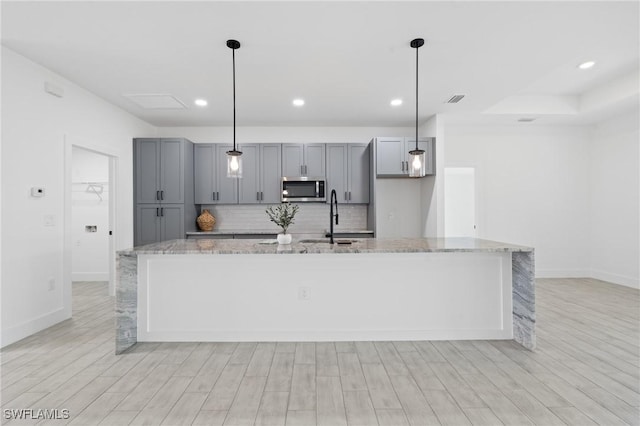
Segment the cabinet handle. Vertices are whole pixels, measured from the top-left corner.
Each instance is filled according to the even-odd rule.
[[[163,200],[164,198],[164,192],[162,189],[160,192],[160,200]]]
[[[348,198],[350,202],[351,200],[351,191],[349,191],[348,194],[349,194],[349,198]]]
[[[404,161],[401,161],[401,171],[404,172]]]
[[[160,216],[162,216],[163,218],[164,214],[164,208],[160,208]]]
[[[159,196],[160,191],[156,191],[156,200],[160,200],[160,194]]]
[[[219,201],[219,192],[216,192],[216,200]]]
[[[264,197],[263,199],[263,193],[261,190],[260,195],[260,201],[263,201]]]
[[[259,190],[256,194],[256,200],[259,201],[260,201],[260,194]]]
[[[160,216],[159,213],[159,208],[156,208],[156,216],[159,217]]]

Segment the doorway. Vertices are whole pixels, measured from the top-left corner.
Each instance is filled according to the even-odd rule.
[[[63,309],[67,319],[72,316],[72,280],[87,281],[108,281],[108,294],[115,297],[115,280],[117,237],[118,164],[122,155],[119,150],[104,143],[96,143],[94,138],[82,138],[75,136],[65,135],[64,150],[65,165],[64,218],[63,294]],[[104,209],[97,213],[96,209]],[[107,249],[105,253],[105,237]]]
[[[84,282],[109,281],[109,231],[110,197],[109,174],[109,156],[88,150],[77,146],[72,146],[71,219],[72,248],[71,277],[72,282]]]
[[[475,167],[445,167],[444,172],[445,177],[444,182],[444,200],[445,222],[445,237],[476,237],[477,226],[476,209],[476,190]]]

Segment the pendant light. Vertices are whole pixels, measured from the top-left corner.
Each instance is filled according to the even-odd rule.
[[[235,78],[235,50],[240,48],[241,45],[239,41],[231,39],[226,42],[227,47],[232,48],[233,72],[233,149],[226,152],[227,156],[227,177],[232,178],[242,178],[242,152],[236,149],[236,101]]]
[[[426,174],[426,158],[425,151],[418,148],[418,75],[418,51],[420,47],[424,45],[424,39],[420,38],[410,41],[410,46],[416,49],[416,111],[415,134],[415,141],[416,145],[414,150],[409,151],[410,158],[409,159],[409,177],[424,177]]]

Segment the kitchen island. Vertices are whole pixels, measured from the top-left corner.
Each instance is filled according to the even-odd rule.
[[[269,240],[212,240],[204,239],[172,240],[118,252],[118,277],[116,297],[116,353],[121,353],[140,341],[308,341],[512,339],[530,349],[535,348],[535,305],[534,250],[528,247],[470,238],[358,239],[347,245],[332,245],[314,240],[280,246]]]

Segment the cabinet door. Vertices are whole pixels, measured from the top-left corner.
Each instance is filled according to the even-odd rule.
[[[216,144],[216,166],[214,188],[217,192],[217,199],[214,203],[221,204],[237,204],[238,200],[238,180],[240,179],[227,177],[227,156],[226,152],[233,149],[233,145],[220,144]],[[245,172],[243,163],[243,174]]]
[[[326,149],[327,195],[327,202],[329,202],[331,190],[335,189],[338,201],[341,203],[349,202],[347,182],[347,158],[348,154],[347,145],[343,144],[327,144]]]
[[[243,152],[242,157],[242,167],[243,177],[238,181],[239,189],[239,203],[244,204],[255,204],[260,202],[259,191],[260,193],[259,172],[259,163],[260,149],[258,144],[242,144],[239,149]]]
[[[304,146],[301,144],[282,144],[282,177],[298,177],[303,176],[304,154]]]
[[[396,176],[406,174],[405,169],[406,154],[404,149],[405,147],[404,138],[400,137],[396,138],[386,138],[382,137],[376,139],[376,155],[377,175],[394,175]]]
[[[159,203],[160,169],[160,148],[159,139],[136,139],[135,144],[136,168],[135,172],[136,180],[136,199],[138,203]]]
[[[196,144],[194,147],[194,154],[195,204],[210,204],[214,203],[214,186],[215,174],[214,176],[216,154],[215,145],[211,144]]]
[[[184,205],[161,205],[160,232],[161,241],[176,239],[185,239],[184,220]]]
[[[139,246],[158,242],[161,240],[160,223],[161,218],[159,215],[160,204],[139,204],[136,209],[136,232],[134,245]]]
[[[261,203],[277,204],[281,202],[281,161],[282,153],[280,144],[260,144],[261,156],[259,167],[261,184]]]
[[[368,144],[348,144],[348,163],[347,167],[348,173],[348,197],[350,203],[369,203],[370,173],[370,150]]]
[[[325,158],[326,158],[325,151],[325,144],[304,144],[304,176],[313,177],[326,177]]]
[[[161,153],[160,174],[160,179],[161,203],[184,203],[184,142],[180,139],[161,139],[160,146]]]

